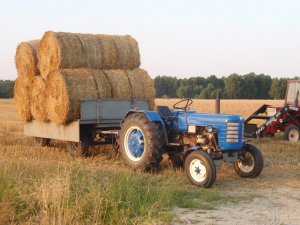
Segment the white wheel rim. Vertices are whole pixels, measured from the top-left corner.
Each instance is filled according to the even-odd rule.
[[[136,126],[132,126],[126,131],[124,140],[124,144],[125,152],[129,159],[136,162],[140,160],[144,155],[146,147],[145,144],[144,139],[144,135],[140,128]],[[140,146],[143,146],[143,152],[141,156],[138,156],[134,155],[133,151],[130,147],[130,139],[132,139],[132,133],[135,132],[140,132],[143,138],[137,141]]]
[[[204,164],[201,160],[197,159],[193,159],[190,164],[189,169],[191,177],[197,182],[203,182],[205,180],[206,176],[206,168]]]
[[[238,165],[241,171],[245,173],[247,173],[251,172],[254,168],[255,161],[253,155],[251,153],[247,152],[246,152],[244,157],[246,158],[242,161],[241,159],[238,163]]]
[[[299,132],[295,129],[291,129],[289,133],[289,141],[293,142],[297,142],[299,139]]]

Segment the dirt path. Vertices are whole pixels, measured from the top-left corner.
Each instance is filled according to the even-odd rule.
[[[173,224],[201,224],[205,225],[212,224],[218,225],[219,224],[238,224],[249,225],[253,224],[270,225],[279,225],[283,224],[296,225],[300,225],[300,165],[294,166],[277,166],[270,168],[266,168],[260,177],[256,179],[241,179],[232,172],[226,173],[220,172],[216,184],[222,196],[254,196],[254,198],[250,198],[246,201],[241,201],[232,203],[224,202],[212,210],[194,209],[195,210],[175,208],[173,209],[177,217]]]
[[[214,210],[187,210],[178,208],[174,209],[178,217],[178,218],[175,224],[237,224],[284,224],[300,224],[300,214],[299,210],[300,204],[300,190],[295,188],[278,188],[278,189],[267,191],[258,191],[259,197],[254,198],[252,202],[245,202],[224,204]]]

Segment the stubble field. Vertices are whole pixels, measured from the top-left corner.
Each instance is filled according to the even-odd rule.
[[[167,160],[162,164],[162,169],[154,173],[133,172],[125,166],[116,154],[112,154],[110,146],[92,149],[94,155],[86,158],[74,158],[69,156],[64,142],[53,142],[50,147],[34,147],[33,138],[22,136],[22,124],[18,121],[13,100],[0,100],[0,218],[1,224],[158,224],[292,224],[300,224],[300,217],[298,211],[300,204],[300,143],[290,143],[282,140],[280,135],[273,139],[264,139],[251,141],[261,149],[265,159],[265,167],[260,177],[256,179],[242,179],[237,176],[230,165],[217,161],[217,179],[213,188],[208,190],[200,189],[192,186],[188,183],[182,168],[174,169]],[[284,101],[244,100],[222,100],[221,105],[221,112],[239,114],[246,117],[263,103],[282,105]],[[214,100],[196,100],[191,108],[203,112],[214,112]],[[172,106],[178,99],[157,99],[155,104]]]

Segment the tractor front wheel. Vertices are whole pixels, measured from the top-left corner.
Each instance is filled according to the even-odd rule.
[[[258,149],[254,146],[250,144],[246,144],[243,151],[239,154],[239,159],[235,162],[233,164],[234,168],[236,172],[240,177],[247,178],[254,178],[258,176],[259,176],[262,171],[264,166],[264,162],[263,157],[259,149]]]
[[[285,140],[289,140],[291,142],[297,142],[299,140],[300,136],[300,129],[295,125],[291,125],[287,127],[284,133],[284,138]]]
[[[162,156],[164,144],[164,131],[162,126],[159,122],[155,122],[149,121],[145,115],[141,113],[135,113],[128,116],[125,120],[121,126],[120,134],[119,139],[120,149],[120,153],[123,160],[128,166],[134,169],[155,169],[159,164],[162,159]]]
[[[185,160],[185,172],[189,181],[194,185],[198,186],[199,187],[210,188],[214,183],[216,179],[216,169],[215,165],[213,161],[207,153],[202,151],[194,151],[189,154]]]

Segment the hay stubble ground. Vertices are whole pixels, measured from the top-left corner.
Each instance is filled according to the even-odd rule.
[[[39,148],[34,146],[32,138],[22,136],[22,125],[18,120],[12,100],[0,100],[0,221],[9,224],[123,224],[138,223],[152,223],[158,219],[168,224],[300,224],[300,217],[297,212],[300,205],[300,143],[289,143],[282,140],[280,136],[274,139],[265,139],[253,142],[263,151],[266,166],[259,178],[255,179],[241,179],[233,171],[231,166],[217,161],[217,180],[212,190],[202,190],[189,185],[182,170],[166,166],[162,171],[154,174],[136,173],[127,169],[119,159],[107,154],[107,148],[94,150],[103,153],[87,158],[73,158],[69,156],[65,148],[65,143],[56,142],[49,148]],[[241,100],[227,100],[221,102],[221,112],[226,113],[236,113],[247,116],[265,101]],[[212,112],[214,108],[213,101],[207,100],[196,100],[192,108],[204,112]],[[165,104],[171,106],[176,100],[157,99],[156,104]],[[282,101],[268,101],[272,104],[281,105]],[[136,215],[132,214],[128,207],[135,208]],[[127,182],[133,182],[133,188]],[[144,190],[141,186],[150,186]],[[123,189],[112,189],[117,186]],[[175,189],[174,195],[169,194]],[[141,200],[142,196],[149,198]]]

